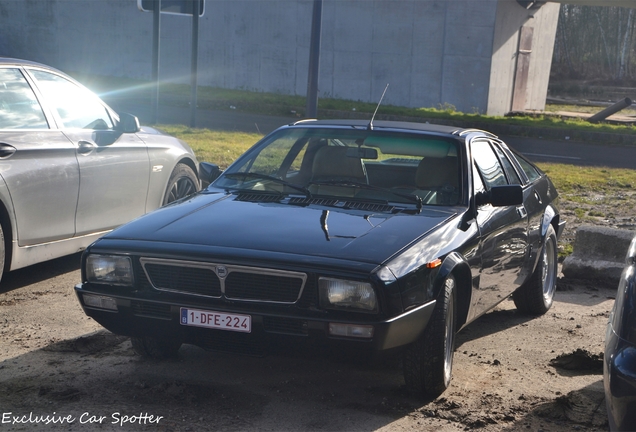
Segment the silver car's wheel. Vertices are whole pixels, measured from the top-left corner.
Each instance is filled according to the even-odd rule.
[[[530,279],[513,293],[513,299],[516,306],[519,311],[530,314],[539,315],[543,314],[549,310],[552,305],[556,288],[558,263],[556,234],[552,226],[549,226],[546,232],[544,240],[544,244],[539,257],[539,261],[535,270]]]
[[[450,384],[451,378],[455,344],[456,326],[456,308],[455,304],[456,288],[454,276],[449,275],[444,283],[444,289],[440,294],[434,311],[422,336],[405,350],[403,360],[404,377],[408,391],[428,397],[436,397],[446,390]]]
[[[181,163],[176,166],[171,175],[167,186],[162,205],[165,205],[199,191],[199,181],[194,171],[187,165]]]

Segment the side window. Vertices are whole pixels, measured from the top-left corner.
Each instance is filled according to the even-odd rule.
[[[483,183],[481,179],[481,176],[476,166],[473,165],[473,178],[474,194],[476,195],[479,193],[485,192],[486,190]]]
[[[20,71],[20,70],[13,68],[7,69],[0,69],[0,129],[48,129],[48,124],[46,120],[41,107],[35,95],[30,86]]]
[[[494,144],[494,148],[502,163],[506,173],[508,180],[509,184],[515,184],[520,185],[521,183],[520,179],[512,164],[508,158],[498,146]]]
[[[526,174],[531,183],[541,177],[541,175],[537,169],[529,162],[524,158],[516,154],[516,159],[523,170]]]
[[[502,186],[508,184],[502,167],[497,156],[488,142],[484,141],[476,141],[471,143],[471,147],[473,158],[478,168],[482,175],[483,180],[487,189],[489,189],[494,186]]]
[[[48,103],[55,108],[65,128],[74,128],[104,130],[112,128],[113,123],[108,112],[95,95],[61,76],[41,70],[29,70],[36,80],[39,89],[47,99]]]

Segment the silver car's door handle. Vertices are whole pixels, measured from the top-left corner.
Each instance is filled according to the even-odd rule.
[[[525,208],[525,206],[521,205],[516,208],[517,212],[522,219],[526,217],[527,215],[527,211]]]
[[[16,152],[16,148],[8,144],[4,143],[0,143],[0,159],[4,159],[9,157],[15,153]]]
[[[97,147],[94,143],[88,141],[80,140],[78,143],[78,153],[83,154],[87,154],[91,152],[91,151]]]

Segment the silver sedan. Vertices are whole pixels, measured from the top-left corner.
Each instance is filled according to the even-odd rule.
[[[14,59],[0,58],[0,278],[4,272],[80,251],[109,230],[170,202],[193,193],[200,188],[197,163],[194,153],[187,144],[156,129],[140,126],[136,116],[115,112],[90,91],[62,72],[41,64]]]

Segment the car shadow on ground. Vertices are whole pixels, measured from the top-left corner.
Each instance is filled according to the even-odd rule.
[[[515,309],[500,309],[496,308],[480,317],[458,333],[456,339],[456,349],[458,349],[465,343],[504,331],[517,326],[522,325],[538,317],[520,313]]]
[[[404,388],[399,367],[372,363],[359,365],[346,358],[338,359],[302,355],[253,357],[206,351],[191,345],[183,345],[177,358],[161,361],[143,359],[135,355],[129,339],[101,330],[70,340],[57,341],[42,348],[0,362],[0,406],[16,414],[26,413],[45,414],[53,411],[78,418],[84,412],[110,418],[111,413],[137,415],[141,412],[163,417],[161,426],[175,430],[277,430],[377,430],[421,407],[421,402],[413,399]]]
[[[13,271],[4,274],[0,283],[0,294],[4,293],[40,282],[67,273],[80,269],[80,262],[81,252],[71,255],[40,263]]]

